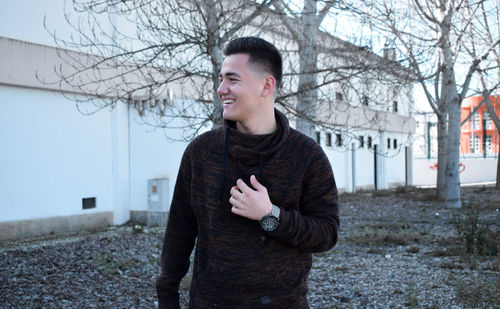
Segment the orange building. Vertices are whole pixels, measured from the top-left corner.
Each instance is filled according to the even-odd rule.
[[[476,154],[485,156],[498,153],[499,149],[499,136],[496,127],[487,110],[485,103],[483,103],[475,113],[461,126],[460,147],[460,154]],[[461,111],[461,121],[467,118],[480,104],[483,98],[483,97],[468,97],[462,102]],[[500,95],[495,96],[490,96],[490,99],[493,104],[497,117],[500,118]]]

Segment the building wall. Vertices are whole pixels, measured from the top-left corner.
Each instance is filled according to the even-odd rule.
[[[494,182],[496,178],[497,158],[490,158],[486,159],[482,158],[462,158],[460,161],[460,183],[463,184],[490,182]],[[414,175],[414,184],[420,186],[436,186],[437,168],[437,160],[433,159],[429,160],[425,158],[415,158],[414,163],[415,174]]]
[[[462,155],[467,154],[475,154],[480,155],[497,154],[499,150],[499,144],[500,140],[498,132],[494,123],[489,115],[484,103],[463,125],[461,129],[460,146],[460,152]],[[481,102],[484,97],[470,97],[465,99],[462,105],[462,109],[461,118],[463,122],[477,107]],[[500,96],[491,96],[490,99],[493,104],[497,117],[500,118]],[[485,142],[486,135],[489,140]]]
[[[8,69],[0,71],[0,141],[3,146],[0,158],[0,239],[40,235],[52,232],[73,232],[81,229],[96,228],[112,224],[123,224],[131,218],[131,212],[148,210],[147,181],[152,178],[169,178],[169,192],[164,209],[168,210],[179,162],[186,143],[171,141],[180,139],[182,130],[164,131],[146,124],[152,120],[139,116],[136,109],[127,104],[121,103],[100,110],[90,103],[76,103],[75,99],[82,98],[78,93],[67,92],[66,88],[44,83],[37,79],[36,74],[40,76],[50,75],[50,69],[59,62],[54,48],[0,37],[0,67]],[[95,208],[83,209],[83,198],[95,198]]]
[[[351,138],[344,137],[345,140],[341,146],[336,144],[336,134],[332,134],[332,145],[328,143],[328,132],[322,132],[320,135],[320,144],[329,158],[335,175],[337,186],[341,192],[352,192],[362,189],[375,189],[375,176],[377,179],[377,189],[384,189],[392,187],[408,185],[412,185],[412,178],[407,179],[407,169],[410,173],[413,168],[412,164],[412,160],[406,160],[406,152],[407,142],[405,139],[406,135],[399,133],[383,133],[364,130],[366,131],[357,131]],[[372,146],[368,148],[367,137],[372,136]],[[364,136],[363,143],[363,147],[358,136]],[[388,139],[390,139],[391,144],[389,148],[387,147]],[[396,140],[397,147],[394,149],[394,140]],[[375,154],[375,144],[378,148]],[[377,171],[374,169],[377,165]]]
[[[89,117],[82,116],[75,107],[74,103],[68,101],[60,94],[55,92],[0,85],[0,121],[1,125],[0,140],[2,147],[0,154],[0,221],[7,221],[64,216],[113,211],[113,152],[111,146],[113,142],[112,112],[108,110]],[[82,198],[96,197],[96,208],[82,210]]]
[[[426,158],[437,157],[437,118],[435,112],[421,112],[415,114],[416,123],[416,127],[415,134],[413,142],[413,148],[416,158]]]
[[[181,132],[170,129],[166,132],[163,128],[149,126],[144,124],[144,120],[139,115],[136,110],[132,109],[130,120],[130,143],[131,147],[130,156],[130,185],[131,191],[130,198],[131,210],[136,211],[146,211],[148,208],[148,196],[147,183],[149,179],[164,178],[168,179],[169,187],[169,199],[165,210],[169,210],[181,157],[188,142],[176,141],[169,141],[169,139],[181,139]]]

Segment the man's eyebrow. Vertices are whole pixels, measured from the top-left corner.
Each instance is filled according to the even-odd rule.
[[[228,77],[236,77],[240,78],[241,76],[235,72],[227,72],[223,74],[221,73],[220,72],[219,77],[222,78],[223,76]]]

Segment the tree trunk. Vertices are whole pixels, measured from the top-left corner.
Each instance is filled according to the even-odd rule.
[[[445,189],[446,193],[445,200],[446,205],[450,208],[461,208],[460,191],[459,166],[460,154],[460,126],[461,102],[456,83],[454,67],[455,61],[451,48],[450,38],[451,34],[451,21],[453,14],[452,10],[446,11],[446,7],[441,7],[445,11],[440,11],[443,15],[442,21],[439,25],[438,44],[441,62],[440,67],[442,73],[441,88],[441,103],[446,109],[448,117],[447,136],[447,146],[446,169],[445,173],[446,177]]]
[[[498,97],[496,96],[490,96],[490,92],[486,91],[483,94],[483,102],[484,102],[488,112],[496,128],[499,135],[500,137],[500,120],[497,115],[494,106],[498,106]],[[500,150],[499,148],[497,159],[496,185],[495,188],[500,191]],[[500,57],[497,62],[500,66]],[[485,84],[483,79],[483,87],[485,87]],[[492,97],[493,98],[493,102],[495,103],[492,103]],[[500,76],[500,71],[499,73],[499,78]]]
[[[459,173],[460,149],[460,124],[461,106],[458,94],[455,87],[449,91],[455,90],[456,95],[448,107],[449,112],[448,133],[448,149],[446,169],[446,203],[449,208],[461,208],[460,189],[460,177]]]
[[[299,56],[300,64],[300,72],[307,72],[309,73],[304,73],[299,76],[298,89],[298,101],[297,109],[302,115],[297,118],[297,130],[312,138],[314,134],[314,120],[316,116],[317,96],[317,90],[315,89],[317,81],[316,74],[310,72],[316,67],[316,58],[314,54],[315,53],[313,45],[303,44],[306,45],[302,49]]]
[[[212,124],[214,128],[219,127],[223,125],[223,118],[222,114],[223,112],[223,108],[222,103],[217,93],[218,83],[219,78],[218,75],[221,69],[223,58],[223,49],[219,46],[215,46],[212,51],[212,55],[213,81],[213,111],[211,115]]]
[[[437,132],[438,138],[438,163],[436,187],[436,195],[439,200],[445,200],[447,195],[446,188],[446,175],[447,155],[448,151],[447,142],[448,137],[447,118],[447,113],[443,113],[440,117],[438,114]]]
[[[497,164],[496,181],[496,187],[495,185],[496,190],[500,190],[500,148],[497,155]],[[500,135],[500,131],[499,129],[499,133]]]
[[[217,26],[217,12],[215,8],[214,1],[203,1],[203,8],[207,17],[207,27],[208,31],[207,42],[207,50],[209,51],[210,59],[212,63],[212,76],[213,92],[212,96],[213,106],[210,116],[214,129],[215,128],[223,125],[223,116],[222,118],[223,107],[217,92],[219,77],[219,72],[220,72],[223,60],[223,42],[221,42],[220,31]]]
[[[297,108],[300,114],[297,120],[297,130],[310,137],[314,136],[314,120],[316,116],[317,96],[317,92],[316,88],[317,84],[316,70],[317,64],[317,34],[318,30],[316,26],[316,17],[317,10],[316,5],[316,1],[310,0],[305,0],[302,15],[303,28],[301,38],[298,42],[299,52],[299,72],[300,72],[298,84],[298,99]]]

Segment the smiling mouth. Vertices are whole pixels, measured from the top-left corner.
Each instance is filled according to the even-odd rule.
[[[234,100],[230,99],[226,99],[222,101],[224,105],[229,105],[234,103]]]

